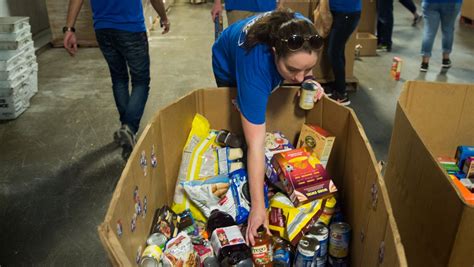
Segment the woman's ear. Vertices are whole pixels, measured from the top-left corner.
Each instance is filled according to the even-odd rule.
[[[276,48],[274,47],[272,47],[273,54],[276,55]]]

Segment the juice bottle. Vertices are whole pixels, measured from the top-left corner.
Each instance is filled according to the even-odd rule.
[[[257,237],[255,238],[255,242],[251,249],[253,259],[255,266],[268,267],[273,267],[273,258],[272,241],[271,237],[267,233],[266,229],[262,224],[257,230]]]
[[[232,216],[222,211],[217,210],[213,210],[208,218],[207,231],[210,235],[210,241],[218,260],[222,264],[230,260],[232,260],[233,265],[238,265],[239,262],[243,262],[246,260],[251,258],[251,253],[240,230]]]

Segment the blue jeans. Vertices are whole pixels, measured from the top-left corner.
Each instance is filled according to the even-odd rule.
[[[392,36],[394,20],[393,11],[393,0],[379,0],[376,2],[377,6],[377,30],[378,44],[388,46],[388,48],[392,48]]]
[[[332,12],[333,19],[332,28],[328,38],[327,50],[328,52],[328,58],[331,64],[334,75],[334,90],[343,95],[346,91],[345,70],[345,46],[347,41],[357,26],[359,21],[361,12],[346,13]]]
[[[434,40],[436,36],[440,22],[441,22],[442,40],[442,49],[443,53],[448,54],[452,51],[454,27],[456,18],[460,11],[461,3],[430,3],[422,2],[422,9],[424,21],[424,27],[421,51],[422,56],[427,57],[431,57]]]
[[[148,41],[146,32],[130,32],[112,29],[101,29],[96,31],[96,35],[99,46],[108,64],[111,76],[113,93],[115,101],[120,117],[121,124],[127,124],[134,133],[138,132],[140,121],[142,117],[149,92],[150,76],[150,65]],[[129,74],[130,72],[132,89],[130,95],[129,88]]]

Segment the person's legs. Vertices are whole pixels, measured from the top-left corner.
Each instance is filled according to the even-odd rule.
[[[412,0],[399,0],[400,3],[414,15],[416,14],[416,10],[417,10],[416,6]]]
[[[379,46],[384,46],[387,51],[391,51],[392,43],[393,21],[394,23],[393,14],[393,0],[377,0],[377,11],[378,15],[377,22],[377,28],[378,42]]]
[[[333,22],[331,31],[328,37],[328,56],[331,64],[335,79],[334,84],[335,97],[340,98],[346,96],[345,67],[345,45],[348,39],[357,26],[360,18],[360,12],[352,13],[339,13],[333,12]]]
[[[443,4],[440,9],[440,16],[442,35],[442,45],[443,59],[449,59],[449,55],[452,51],[455,22],[457,16],[460,10],[461,4],[457,3],[453,4],[449,3],[450,4]],[[444,66],[444,61],[443,64]],[[450,63],[449,66],[450,68]]]
[[[126,61],[124,57],[116,47],[113,36],[113,30],[103,29],[105,30],[97,30],[96,35],[99,46],[108,65],[111,76],[113,93],[115,101],[120,118],[121,123],[125,124],[125,115],[129,100],[129,78]]]
[[[423,58],[423,62],[428,63],[431,56],[432,49],[434,41],[436,36],[440,21],[440,14],[438,10],[439,4],[433,4],[422,2],[422,9],[424,21],[424,26],[422,42],[421,53]]]
[[[128,125],[133,133],[138,132],[140,121],[142,117],[149,93],[150,75],[150,65],[148,41],[147,36],[145,32],[134,32],[116,31],[116,40],[120,50],[127,62],[130,72],[132,85],[132,89],[129,101],[126,108],[124,119],[124,123]]]

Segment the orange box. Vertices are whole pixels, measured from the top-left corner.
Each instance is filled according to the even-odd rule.
[[[295,207],[319,198],[325,197],[337,191],[337,189],[333,182],[329,178],[326,171],[318,159],[305,150],[301,148],[275,154],[272,160],[272,163],[276,170],[283,187]]]

